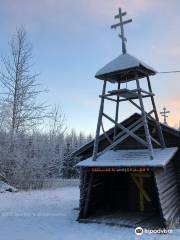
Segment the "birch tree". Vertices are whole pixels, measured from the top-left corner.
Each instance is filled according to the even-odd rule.
[[[9,114],[5,116],[8,118],[6,119],[9,124],[9,129],[11,133],[11,139],[14,139],[14,137],[18,132],[30,130],[36,125],[37,125],[39,121],[43,119],[44,115],[45,108],[44,104],[38,103],[37,100],[38,95],[43,91],[39,90],[39,86],[37,83],[37,76],[39,75],[32,72],[32,48],[27,39],[26,31],[22,27],[16,31],[9,44],[10,50],[8,56],[2,58],[2,65],[3,69],[0,73],[0,80],[3,88],[4,96],[4,104],[9,107]]]

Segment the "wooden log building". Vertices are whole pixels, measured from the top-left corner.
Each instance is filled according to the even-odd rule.
[[[127,39],[124,34],[124,25],[131,22],[131,19],[124,21],[123,17],[127,14],[119,9],[119,13],[114,17],[120,21],[110,27],[115,28],[120,27],[121,32],[119,36],[122,41],[122,54],[110,62],[97,72],[95,77],[103,82],[102,94],[100,96],[101,100],[97,125],[95,140],[87,144],[72,154],[81,160],[77,165],[80,169],[80,204],[79,221],[104,222],[111,224],[115,223],[120,225],[137,226],[171,227],[177,225],[180,213],[180,149],[180,132],[165,125],[160,124],[150,80],[150,76],[155,75],[156,71],[148,65],[127,53],[126,46]],[[139,112],[139,114],[134,114],[124,121],[120,121],[121,112],[120,103],[127,102],[134,106]],[[115,114],[108,114],[104,106],[107,101],[115,105]],[[109,121],[113,124],[113,128],[107,131],[104,129],[104,120]],[[146,82],[147,89],[144,90],[140,85],[140,81]],[[150,111],[146,109],[147,104],[143,104],[149,99],[148,106],[152,108]],[[107,83],[111,85],[111,89],[107,91]],[[112,90],[112,85],[117,88]]]
[[[127,138],[123,143],[119,144],[114,152],[116,154],[109,153],[105,156],[101,156],[101,159],[92,162],[91,158],[93,151],[94,141],[90,142],[72,154],[82,160],[76,165],[80,167],[80,201],[79,222],[103,222],[111,224],[116,224],[128,226],[136,226],[140,225],[156,227],[158,226],[171,227],[177,224],[180,216],[180,131],[163,124],[161,125],[167,149],[164,160],[161,155],[157,153],[157,158],[149,161],[146,150],[142,150],[142,146],[135,141],[132,137]],[[89,202],[87,214],[84,215],[85,202],[88,192],[88,184],[93,173],[93,186]],[[121,123],[127,127],[139,119],[140,115],[136,113]],[[99,148],[99,152],[103,151],[109,144],[107,139],[103,133],[100,137]],[[149,120],[148,125],[153,137],[156,138],[157,134],[154,121]],[[138,136],[144,137],[145,135],[143,127],[138,130]],[[109,138],[113,139],[114,127],[107,132]],[[123,156],[118,156],[121,150],[125,155],[125,160],[123,161]],[[169,148],[174,150],[172,154],[168,152]],[[159,150],[154,143],[154,150]],[[146,160],[144,157],[146,153]],[[141,160],[143,154],[143,161]]]

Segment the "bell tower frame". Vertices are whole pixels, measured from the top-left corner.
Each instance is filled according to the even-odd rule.
[[[108,64],[103,68],[96,74],[96,78],[104,81],[103,84],[102,93],[100,96],[101,100],[98,119],[96,132],[93,151],[93,160],[96,161],[97,157],[109,150],[113,149],[119,144],[123,141],[130,136],[140,143],[143,147],[147,148],[149,155],[150,159],[153,159],[154,155],[153,150],[153,142],[161,148],[165,148],[165,143],[161,128],[154,98],[154,94],[152,90],[150,79],[150,75],[155,75],[155,71],[142,62],[128,54],[127,55],[126,44],[127,40],[124,33],[124,25],[133,21],[131,19],[124,21],[123,17],[127,14],[120,9],[119,8],[119,13],[115,17],[115,19],[119,19],[120,22],[111,26],[112,29],[119,27],[121,32],[119,35],[122,41],[122,54],[116,59]],[[141,117],[131,125],[127,127],[123,126],[119,121],[120,111],[120,103],[125,101],[129,102],[134,106],[140,111]],[[105,101],[115,102],[116,105],[115,110],[115,117],[113,118],[104,112],[104,107]],[[103,118],[107,119],[114,124],[114,134],[113,139],[109,137],[103,126]],[[108,139],[109,144],[103,151],[99,152],[99,139],[101,128],[104,135]],[[156,123],[156,127],[158,135],[158,140],[152,137],[149,128],[148,123],[148,119],[152,120]],[[147,112],[145,108],[144,99],[146,98],[150,98],[152,109],[151,111]],[[122,88],[122,83],[126,83],[130,81],[135,82],[135,89]],[[107,91],[106,87],[108,82],[117,84],[117,88],[115,90]],[[145,139],[142,138],[136,134],[136,131],[142,127],[144,127]],[[146,90],[142,89],[140,84],[140,80],[146,78],[148,89]],[[118,134],[118,129],[122,130]]]

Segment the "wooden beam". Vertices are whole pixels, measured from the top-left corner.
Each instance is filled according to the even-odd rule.
[[[121,99],[120,102],[128,101],[129,99],[133,100],[137,100],[139,98],[137,97],[133,97],[131,98]],[[151,97],[151,95],[143,95],[142,97],[143,99],[146,98]]]
[[[142,117],[136,121],[129,126],[127,127],[130,131],[134,131],[132,129],[138,124],[142,122]],[[122,136],[125,132],[126,131],[123,131],[119,133],[115,138],[116,139]]]
[[[92,171],[90,174],[90,179],[89,180],[87,194],[85,200],[84,210],[83,213],[83,217],[87,217],[88,212],[89,208],[90,197],[93,183],[93,179],[94,175]]]
[[[144,199],[149,202],[151,201],[151,200],[147,193],[144,189],[143,185],[143,181],[144,177],[143,178],[142,174],[135,174],[137,175],[131,174],[133,180],[137,187],[139,191],[139,201],[140,211],[144,211]],[[150,175],[146,176],[149,177],[150,177]]]
[[[143,118],[145,133],[146,139],[148,146],[150,158],[153,159],[153,154],[154,156],[153,149],[151,140],[151,136],[150,134],[147,120],[146,113],[144,109],[144,105],[140,89],[141,89],[140,87],[139,78],[138,80],[138,76],[136,73],[136,79],[137,89],[139,89],[139,91],[138,92],[140,105]]]
[[[146,91],[142,89],[141,88],[141,92],[147,94],[151,96],[155,96],[155,94],[151,92]]]
[[[145,191],[143,187],[140,183],[140,181],[138,181],[137,177],[136,177],[132,175],[132,177],[135,183],[139,190],[147,201],[150,202],[151,200],[148,195]],[[140,176],[139,176],[139,178],[144,178]]]
[[[127,128],[125,127],[120,123],[115,122],[114,120],[104,113],[103,114],[104,118],[105,117],[112,122],[119,128],[123,130],[129,135],[134,138],[139,142],[144,145],[147,146],[147,143],[142,139],[132,132]]]
[[[99,141],[100,129],[102,121],[102,117],[104,106],[104,98],[102,98],[101,101],[99,112],[98,121],[97,126],[95,139],[94,143],[93,154],[93,161],[95,161],[97,156],[98,150]],[[108,82],[104,81],[102,93],[102,95],[104,95],[106,91],[106,83]]]
[[[109,142],[110,144],[114,143],[112,141],[107,134],[108,133],[104,130],[103,121],[101,124],[102,130],[106,138]]]
[[[140,110],[141,110],[141,107],[133,101],[130,99],[128,99],[132,104]],[[151,114],[154,113],[154,109],[152,110],[148,113],[145,111],[146,115],[152,118]]]
[[[139,191],[139,193],[140,197],[139,195],[140,201],[140,211],[144,211],[144,197],[142,191]],[[139,178],[140,189],[143,189],[143,179],[144,178],[140,177]]]
[[[121,131],[124,132],[122,133],[126,135],[121,136],[121,138],[115,138],[118,139],[118,144],[125,140],[126,138],[130,136],[127,132],[126,134],[125,131]],[[134,132],[136,131],[143,126],[143,123],[142,122],[140,123],[132,129],[129,131]],[[147,147],[147,146],[146,142],[142,139],[141,138],[142,142],[140,140],[139,143],[141,144]],[[138,141],[137,138],[136,140]]]
[[[157,145],[161,147],[161,145],[156,139],[151,136],[152,141],[156,143]]]
[[[153,106],[155,118],[156,120],[156,125],[158,130],[159,140],[160,138],[161,147],[163,148],[167,147],[165,145],[165,143],[162,131],[161,126],[159,122],[159,118],[157,112],[156,106],[155,103],[154,98],[155,97],[151,96],[151,101]],[[147,80],[149,91],[150,92],[152,93],[152,90],[150,81],[149,76],[147,76]]]
[[[119,138],[106,148],[101,152],[97,155],[99,156],[103,154],[107,151],[110,150],[120,143],[124,140],[130,135],[126,134],[123,136],[120,137],[122,138]],[[135,128],[131,130],[132,132],[137,130],[139,127],[143,126],[143,123],[139,123],[142,124],[135,127],[133,127]]]
[[[111,29],[116,29],[117,27],[121,27],[121,26],[132,22],[132,19],[128,19],[130,20],[123,21],[123,22],[111,25]]]
[[[115,118],[115,122],[118,122],[119,116],[119,104],[120,96],[117,96],[117,100],[115,101],[117,101],[116,106]],[[117,133],[117,127],[115,124],[114,131],[114,139]],[[117,89],[120,90],[120,87],[121,85],[118,81],[118,85]]]
[[[125,24],[127,24],[132,22],[132,19],[127,20],[122,22],[123,26]]]
[[[128,134],[123,131],[123,133],[124,135],[119,138],[106,148],[101,152],[98,154],[98,156],[102,155],[104,153],[109,150],[110,150],[123,141],[130,135]],[[143,126],[143,125],[142,121],[141,123],[134,127],[131,131],[134,132],[139,129],[139,128]],[[147,143],[143,140],[145,142],[141,143],[141,144],[146,146],[147,148]]]
[[[122,12],[121,15],[122,17],[126,15],[127,13],[126,12]],[[114,18],[116,19],[120,18],[120,17],[119,13],[117,16],[116,14]]]
[[[112,101],[117,102],[117,100],[112,98],[107,97],[105,96],[99,95],[100,98],[104,98],[104,99]]]

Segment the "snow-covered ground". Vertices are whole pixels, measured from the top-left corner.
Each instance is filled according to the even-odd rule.
[[[78,207],[79,192],[77,187],[61,187],[61,188],[50,190],[25,192],[7,193],[0,194],[0,240],[74,240],[132,240],[136,239],[159,240],[180,240],[180,230],[174,230],[172,234],[167,235],[151,234],[145,234],[140,237],[136,236],[133,229],[114,226],[109,226],[102,224],[84,224],[76,222],[77,214],[77,210],[73,209]]]

